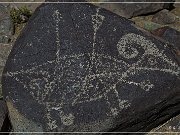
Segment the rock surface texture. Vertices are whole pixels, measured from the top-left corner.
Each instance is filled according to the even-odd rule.
[[[90,4],[43,4],[38,8],[17,40],[11,52],[7,61],[2,80],[4,97],[7,102],[14,131],[81,131],[97,132],[102,131],[147,131],[155,127],[159,124],[180,113],[180,92],[179,67],[174,53],[166,44],[138,29],[131,22],[108,11]]]
[[[175,117],[174,117],[162,125],[161,125],[158,127],[154,129],[149,133],[146,135],[152,135],[153,133],[151,132],[169,132],[169,134],[177,134],[173,132],[180,132],[180,120],[179,122],[180,118],[180,115],[179,115]]]

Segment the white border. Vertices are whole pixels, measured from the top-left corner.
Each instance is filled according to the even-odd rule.
[[[117,3],[130,3],[128,4],[137,3],[180,3],[180,2],[141,2],[143,1],[135,2],[7,2],[3,1],[5,2],[0,2],[1,3],[14,3],[18,4],[22,3],[31,4],[29,3],[33,4],[44,3],[104,3],[105,5],[105,3],[109,4],[112,3],[116,4]]]
[[[26,134],[31,133],[37,133],[35,134],[42,133],[48,133],[53,134],[57,133],[70,134],[79,134],[79,133],[83,134],[87,133],[85,134],[101,134],[99,133],[104,134],[108,133],[113,134],[122,133],[123,134],[127,133],[140,134],[146,134],[144,133],[153,134],[165,134],[174,133],[175,134],[180,133],[180,132],[0,132],[0,134],[3,133],[1,134],[5,133],[9,133],[13,134],[22,133]]]
[[[57,133],[68,134],[66,133],[71,134],[80,134],[78,133],[85,134],[97,134],[101,133],[102,134],[107,134],[109,133],[114,134],[118,134],[116,133],[121,134],[129,133],[132,134],[130,133],[135,134],[146,134],[144,133],[153,134],[167,134],[171,133],[176,134],[180,133],[180,132],[0,132],[0,134],[10,133],[13,134],[21,133],[25,134],[32,133],[40,134],[47,133],[52,134]],[[103,4],[108,3],[106,4],[114,3],[112,4],[121,3],[130,3],[128,4],[137,3],[143,3],[141,4],[146,3],[180,3],[180,2],[144,2],[140,1],[138,2],[0,2],[1,5],[1,3],[4,4],[22,4],[20,3],[28,4],[32,4],[47,3],[57,3],[55,4],[64,3],[105,3]]]

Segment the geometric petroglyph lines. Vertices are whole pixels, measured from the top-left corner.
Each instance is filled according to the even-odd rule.
[[[93,31],[94,29],[93,42],[92,47],[93,51],[92,49],[92,55],[91,59],[92,63],[94,63],[95,57],[95,47],[96,41],[95,43],[96,37],[96,35],[98,30],[102,24],[105,18],[105,17],[99,14],[99,12],[100,8],[97,8],[96,10],[96,14],[95,15],[91,15],[92,17]]]
[[[85,54],[79,54],[63,56],[60,55],[60,45],[59,24],[62,18],[61,14],[57,10],[53,15],[54,19],[56,23],[56,41],[57,45],[56,60],[48,61],[40,65],[34,64],[34,66],[30,66],[31,68],[25,70],[23,69],[13,72],[8,72],[6,75],[15,79],[16,81],[24,86],[24,89],[30,89],[32,97],[40,104],[46,105],[47,113],[45,117],[47,120],[49,129],[52,130],[57,128],[57,121],[51,117],[53,111],[57,111],[62,124],[68,126],[74,124],[75,116],[72,111],[67,114],[63,111],[65,108],[65,101],[67,91],[73,95],[67,104],[71,107],[73,107],[79,104],[86,103],[94,101],[103,100],[107,105],[109,112],[107,112],[107,116],[117,116],[120,111],[129,107],[131,103],[127,100],[123,100],[121,99],[117,88],[117,84],[120,83],[132,84],[137,86],[141,88],[145,91],[150,91],[154,86],[150,80],[145,80],[141,82],[136,82],[128,79],[130,76],[137,75],[142,71],[158,71],[172,74],[178,76],[178,71],[177,64],[173,62],[161,51],[157,48],[155,44],[145,38],[145,37],[132,33],[124,35],[118,42],[117,47],[119,54],[125,58],[130,59],[135,57],[140,54],[135,47],[130,53],[126,51],[130,49],[130,45],[135,43],[143,48],[145,52],[140,59],[136,62],[132,64],[128,64],[124,61],[108,55],[95,53],[96,34],[98,29],[102,25],[104,18],[103,16],[99,15],[99,9],[97,9],[97,13],[92,16],[94,32],[93,51],[88,54],[88,56],[92,56],[91,61],[95,59],[99,68],[96,70],[99,70],[95,73],[90,72],[86,62],[83,63],[82,59],[85,57]],[[169,68],[151,67],[141,67],[141,63],[144,57],[150,54],[159,58],[171,65]],[[50,95],[56,93],[58,88],[61,93],[60,100],[56,101],[51,99]],[[50,73],[47,68],[52,65],[56,65],[54,73]],[[64,71],[68,73],[71,76],[63,78],[63,76],[58,75]],[[109,99],[109,93],[114,93],[115,99]],[[28,77],[30,82],[23,82],[22,77]],[[41,75],[41,78],[34,78],[35,75]],[[110,101],[116,100],[116,105]],[[63,86],[63,90],[60,89],[60,85]],[[77,72],[82,72],[84,73],[74,74]],[[103,64],[102,61],[109,61]],[[68,85],[68,81],[74,82],[69,84]],[[70,86],[73,90],[71,91],[69,90]],[[104,87],[99,88],[100,84]],[[66,79],[63,83],[62,79]],[[64,64],[63,61],[67,61]],[[60,67],[62,71],[59,71]],[[123,67],[123,70],[120,68]],[[153,62],[152,60],[149,61]]]
[[[62,121],[64,125],[68,126],[73,124],[75,116],[74,118],[74,115],[71,113],[67,114],[69,115],[65,115],[61,118],[61,122]]]
[[[118,108],[111,105],[110,102],[108,102],[110,107],[109,106],[110,110],[110,114],[107,113],[107,116],[117,116],[122,109],[126,109],[126,108],[130,107],[131,103],[130,104],[128,100],[119,100],[119,107]],[[107,101],[108,101],[108,100],[107,99]]]
[[[126,83],[131,84],[138,86],[140,86],[143,90],[148,91],[155,86],[152,84],[151,84],[150,80],[145,80],[139,83],[134,82],[130,81],[126,81]]]
[[[59,30],[60,22],[63,22],[63,19],[61,13],[57,10],[56,10],[53,15],[53,18],[56,24],[55,28],[56,38],[56,50],[57,48],[56,55],[56,64],[54,74],[54,76],[56,76],[53,80],[53,82],[57,85],[54,89],[55,91],[52,90],[49,94],[57,91],[57,88],[59,90],[61,84],[61,80],[60,76],[64,76],[62,74],[62,72],[60,72],[59,68],[62,67],[62,63],[59,61],[61,61],[60,52],[61,45],[60,44],[60,34]],[[49,116],[47,117],[49,125],[53,125],[48,127],[52,130],[57,128],[58,126],[56,124],[56,120],[53,120],[51,116],[51,110],[52,112],[51,108],[53,107],[55,107],[59,104],[57,104],[54,106],[54,105],[49,107],[49,109],[47,106],[48,113],[49,111]],[[63,111],[62,110],[62,109],[59,110],[59,115],[61,119],[61,121],[65,126],[66,124],[67,123],[63,121],[64,119],[62,121],[62,118],[66,117],[66,113],[65,115]],[[62,108],[63,107],[63,103],[65,102],[61,101],[60,100],[61,104],[60,102],[61,106],[59,107]],[[63,101],[63,99],[65,97],[61,97]]]
[[[56,54],[57,58],[56,57],[57,67],[59,64],[58,63],[60,62],[60,58],[59,60],[60,54],[59,55],[60,51],[60,40],[59,27],[59,23],[62,19],[62,15],[60,14],[58,10],[56,10],[53,15],[53,18],[56,23],[55,32],[56,32],[56,36],[57,50]]]
[[[96,14],[94,15],[92,15],[92,20],[94,32],[94,35],[96,35],[97,31],[100,27],[102,25],[103,21],[105,18],[105,17],[99,14],[99,12],[100,8],[97,8],[96,10]]]
[[[143,71],[141,70],[146,71],[158,71],[171,74],[172,75],[173,75],[178,77],[180,73],[180,68],[176,68],[176,70],[173,69],[175,67],[171,67],[172,69],[168,68],[170,69],[158,68],[144,67],[135,67],[137,68],[133,68],[137,71]]]
[[[46,109],[47,111],[46,116],[45,116],[48,121],[47,124],[50,130],[56,129],[58,126],[57,125],[57,121],[53,119],[52,120],[51,113],[51,108],[52,108],[50,103],[46,102],[45,105],[46,105]]]
[[[62,110],[63,106],[63,101],[59,104],[53,104],[53,106],[49,107],[50,102],[44,100],[47,99],[48,99],[48,95],[52,93],[54,88],[53,86],[56,81],[56,78],[53,78],[53,74],[49,74],[49,76],[48,73],[45,74],[41,74],[44,76],[43,78],[35,79],[32,78],[28,84],[21,82],[21,84],[25,85],[26,90],[27,89],[31,89],[32,90],[31,94],[35,100],[37,100],[39,104],[44,104],[46,107],[48,112],[46,117],[48,120],[48,124],[50,129],[52,130],[57,127],[56,122],[57,121],[53,120],[50,113],[52,108],[56,108],[58,107],[60,108],[56,110],[59,112],[61,120],[64,125],[69,125],[73,123],[74,117],[72,113],[66,114],[64,114]],[[93,87],[92,82],[95,77],[96,77],[103,80],[104,81],[108,80],[107,76],[113,77],[114,74],[109,72],[104,75],[104,73],[95,75],[97,74],[88,75],[85,77],[84,78],[80,76],[82,78],[81,81],[83,82],[82,86],[79,86],[79,98],[77,94],[74,100],[75,104],[76,105],[82,103],[84,103],[94,101],[99,99],[106,98],[108,93],[108,88],[110,88],[109,84],[107,84],[103,90],[102,94],[98,95],[98,90],[96,94],[95,92],[95,97],[90,97],[86,99],[88,100],[83,100],[83,96],[85,96],[81,94],[84,90],[85,95],[89,96],[88,93],[89,92],[88,87],[84,87],[86,84],[90,86],[91,84]],[[32,67],[32,69],[22,70],[20,70],[24,72],[22,72],[8,73],[8,74],[12,76],[16,76],[16,81],[20,82],[17,75],[20,74],[23,76],[23,73],[26,77],[28,74],[32,74],[37,72],[38,66],[35,67],[37,68]],[[118,96],[118,98],[120,108],[124,108],[128,107],[124,105],[125,102],[120,100]],[[52,61],[54,62],[51,62],[44,64],[41,65],[40,68],[44,69],[44,67],[48,67],[48,64],[52,64],[56,62],[57,61]],[[69,58],[74,59],[76,61],[78,57],[77,56],[75,57],[69,56]],[[42,82],[43,80],[45,85],[40,87],[40,84],[38,83]],[[112,62],[117,61],[118,61],[118,65],[120,65],[120,61],[116,60],[113,58]],[[98,55],[102,57],[103,56],[107,58],[112,58],[105,55]],[[79,101],[77,103],[76,101],[77,97]],[[115,107],[119,110],[121,110],[117,107],[119,106]],[[116,90],[116,95],[118,95],[117,92]],[[86,80],[84,83],[83,80]],[[78,82],[75,83],[78,85]],[[73,71],[69,71],[67,72],[71,72]],[[83,56],[82,53],[81,56]],[[51,79],[52,77],[53,79],[53,80]],[[36,91],[36,92],[34,91],[35,89]],[[67,58],[68,60],[68,57],[66,57]],[[42,102],[44,101],[45,103]]]

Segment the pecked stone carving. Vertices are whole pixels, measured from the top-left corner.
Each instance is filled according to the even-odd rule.
[[[148,114],[150,107],[152,111],[175,102],[173,99],[179,98],[179,66],[172,52],[166,44],[152,37],[148,36],[133,26],[131,22],[108,11],[89,4],[75,4],[43,4],[35,13],[19,38],[16,42],[7,62],[3,77],[3,88],[7,102],[11,102],[20,113],[28,119],[41,125],[43,131],[88,131],[92,132],[117,130],[118,131],[138,131],[140,126],[130,127],[118,127],[124,122],[131,125],[131,121],[142,121],[138,118],[142,114],[144,119],[152,113]],[[175,109],[173,113],[172,109],[169,118],[179,110]],[[159,105],[159,103],[167,101],[165,105]],[[157,113],[152,116],[157,117]],[[172,99],[166,100],[172,96]],[[168,118],[162,118],[163,121]],[[21,130],[19,127],[15,130]],[[145,116],[144,112],[148,113]],[[133,117],[131,120],[127,119]]]

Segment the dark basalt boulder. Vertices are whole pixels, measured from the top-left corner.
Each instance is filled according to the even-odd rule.
[[[64,4],[44,4],[39,7],[31,18],[16,42],[10,54],[5,67],[2,80],[4,98],[6,99],[14,131],[34,131],[83,132],[124,131],[128,132],[133,131],[148,131],[172,117],[180,113],[180,93],[179,66],[174,53],[167,44],[146,33],[135,27],[133,23],[124,18],[105,10],[90,4]]]

